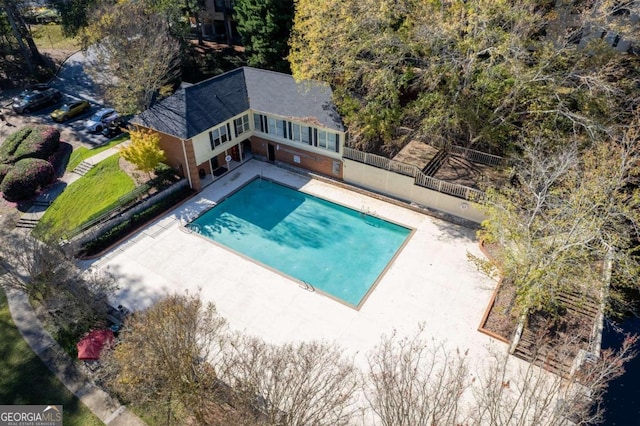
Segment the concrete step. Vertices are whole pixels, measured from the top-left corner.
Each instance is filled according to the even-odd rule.
[[[422,170],[422,174],[423,173],[428,176],[433,176],[437,171],[445,160],[447,156],[447,152],[443,149],[441,149]]]
[[[25,218],[20,218],[16,224],[16,227],[21,228],[31,229],[35,228],[38,223],[39,219]]]
[[[94,166],[93,164],[86,161],[82,161],[72,172],[82,176],[83,176],[91,170]]]

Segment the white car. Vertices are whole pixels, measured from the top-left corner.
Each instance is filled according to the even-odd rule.
[[[105,127],[109,123],[119,118],[119,114],[112,108],[104,108],[99,110],[90,118],[86,121],[85,125],[85,129],[89,132],[101,132]]]

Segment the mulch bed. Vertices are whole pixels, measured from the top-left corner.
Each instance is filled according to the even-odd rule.
[[[515,306],[516,291],[511,280],[503,279],[500,283],[496,290],[496,296],[493,304],[490,309],[486,320],[482,327],[486,330],[499,336],[510,342],[515,334],[519,318],[515,314],[513,309]]]
[[[481,324],[480,328],[501,337],[506,341],[511,342],[517,328],[519,317],[514,313],[516,294],[516,290],[512,280],[502,277],[495,291],[495,296],[490,307],[484,324]],[[481,250],[490,258],[494,257],[500,248],[497,244],[489,244],[481,243]]]

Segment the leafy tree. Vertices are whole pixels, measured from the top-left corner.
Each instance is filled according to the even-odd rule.
[[[88,16],[90,15],[90,11],[95,7],[99,0],[57,0],[52,2],[54,6],[60,14],[63,31],[66,36],[76,36],[88,23]]]
[[[288,48],[287,44],[291,29],[294,11],[293,0],[237,0],[234,4],[234,17],[237,22],[237,28],[243,40],[247,57],[247,64],[255,67],[289,73],[289,64],[286,59],[288,55]]]
[[[185,41],[190,33],[191,29],[189,21],[184,18],[193,17],[196,22],[199,22],[199,15],[201,11],[205,9],[205,0],[146,0],[151,10],[159,12],[165,16],[172,32],[178,38]],[[201,33],[198,33],[199,37],[201,37]]]
[[[138,313],[126,323],[120,334],[120,342],[113,351],[103,356],[103,379],[111,389],[127,401],[141,405],[166,402],[167,421],[172,421],[171,409],[175,404],[193,414],[200,424],[204,424],[204,412],[210,390],[208,386],[214,384],[215,376],[212,366],[216,364],[224,340],[225,320],[218,315],[213,304],[203,304],[199,294],[174,295],[163,299],[144,311]]]
[[[162,87],[175,81],[179,76],[179,58],[180,44],[170,33],[170,25],[163,15],[150,9],[147,3],[130,0],[126,0],[112,4],[103,2],[92,12],[89,25],[84,32],[83,43],[96,58],[90,62],[88,69],[103,90],[106,98],[122,113],[126,114],[140,112],[148,107],[157,93]]]
[[[558,147],[553,139],[535,138],[530,144],[523,146],[520,158],[514,160],[512,185],[488,189],[485,204],[487,218],[479,235],[485,241],[499,246],[492,264],[513,281],[516,287],[518,305],[522,313],[538,310],[557,312],[562,306],[559,295],[564,292],[579,294],[596,300],[600,298],[603,281],[601,270],[606,269],[606,262],[611,261],[615,272],[612,283],[614,287],[625,286],[638,287],[637,278],[640,268],[637,255],[640,224],[640,190],[637,185],[640,174],[640,153],[638,146],[640,123],[637,118],[631,125],[623,129],[609,142],[599,142],[580,150],[577,139],[573,145]]]
[[[295,79],[322,79],[335,86],[336,101],[355,143],[364,149],[393,151],[399,148],[391,145],[398,125],[414,129],[412,136],[422,136],[433,143],[467,145],[498,153],[510,152],[522,130],[547,129],[564,138],[578,132],[591,137],[602,137],[608,124],[628,121],[631,102],[635,97],[633,88],[639,74],[637,62],[617,53],[599,39],[594,39],[586,50],[579,47],[573,42],[599,11],[595,6],[585,6],[576,28],[558,24],[558,12],[552,3],[523,0],[512,2],[487,0],[475,1],[425,2],[381,0],[340,1],[297,0],[289,58]]]
[[[146,129],[139,129],[130,131],[130,144],[120,149],[120,153],[122,158],[130,162],[136,166],[142,171],[149,174],[165,159],[164,151],[159,147],[160,139],[160,135],[156,132]]]

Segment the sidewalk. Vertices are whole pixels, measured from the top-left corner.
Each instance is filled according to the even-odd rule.
[[[35,222],[41,219],[49,205],[56,198],[72,183],[82,177],[78,174],[73,172],[66,172],[61,178],[36,197],[31,208],[21,215],[20,219]],[[125,141],[117,145],[88,158],[82,161],[93,166],[118,152],[118,147],[129,142]]]
[[[79,368],[75,361],[69,357],[47,331],[43,327],[32,308],[25,293],[14,289],[5,289],[9,307],[14,323],[27,343],[46,365],[66,387],[84,403],[101,421],[110,426],[141,426],[145,423],[93,383]]]

